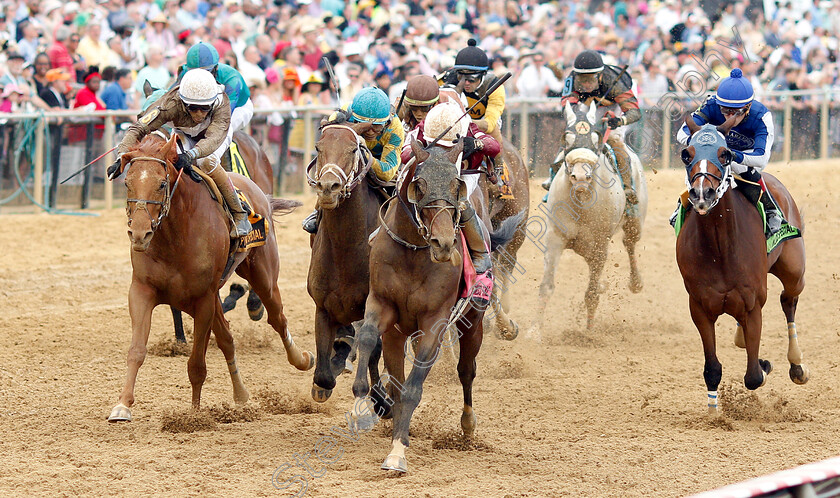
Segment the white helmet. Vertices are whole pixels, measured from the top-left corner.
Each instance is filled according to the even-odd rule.
[[[203,69],[190,69],[182,78],[179,89],[179,96],[185,104],[201,105],[208,106],[213,105],[224,90],[224,86],[217,83],[214,76],[208,71]]]
[[[437,143],[444,146],[452,147],[457,136],[465,137],[468,131],[470,122],[458,103],[452,102],[445,102],[434,106],[427,115],[424,122],[424,128],[423,137],[429,144],[452,124],[456,123]]]

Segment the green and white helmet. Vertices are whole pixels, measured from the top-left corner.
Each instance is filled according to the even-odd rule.
[[[218,103],[224,91],[224,86],[217,83],[215,77],[208,71],[201,69],[190,69],[184,76],[181,81],[179,89],[179,96],[184,103],[189,105],[212,106]]]

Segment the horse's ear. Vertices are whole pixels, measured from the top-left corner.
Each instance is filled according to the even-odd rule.
[[[590,103],[590,108],[586,115],[587,119],[591,124],[595,124],[596,123],[597,113],[597,106],[594,100]]]
[[[162,148],[161,151],[164,159],[168,160],[170,163],[174,164],[177,160],[177,141],[178,137],[177,133],[173,132],[170,138],[167,142]]]
[[[452,163],[457,163],[460,155],[463,151],[463,139],[455,141],[455,145],[447,150],[446,155],[447,159]],[[456,164],[456,167],[460,170],[460,164]]]
[[[685,148],[681,151],[681,158],[686,166],[690,165],[693,159],[696,152],[694,146],[690,146]]]
[[[120,171],[120,175],[124,173],[128,165],[138,154],[134,151],[123,154],[120,158],[121,160]]]
[[[732,159],[732,152],[728,148],[724,147],[719,147],[718,152],[718,159],[722,166],[726,166],[730,164]]]
[[[419,141],[412,139],[410,145],[412,149],[414,155],[416,159],[416,163],[421,163],[426,161],[431,154],[420,145]]]
[[[700,130],[700,126],[694,121],[693,117],[690,113],[686,118],[685,121],[686,126],[689,128],[689,138],[695,133]]]
[[[152,86],[148,79],[144,81],[143,86],[143,92],[145,97],[148,98],[155,90]]]
[[[564,105],[564,110],[566,122],[566,126],[568,127],[572,125],[576,122],[576,117],[571,105],[567,100],[565,107]]]
[[[734,125],[738,115],[734,115],[728,119],[723,123],[716,128],[720,133],[726,136]]]

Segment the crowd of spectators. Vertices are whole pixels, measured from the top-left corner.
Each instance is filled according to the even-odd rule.
[[[609,0],[605,1],[471,0],[205,0],[6,0],[0,12],[0,112],[83,107],[94,109],[139,109],[144,99],[142,88],[146,80],[154,87],[169,86],[190,45],[201,40],[214,44],[223,61],[240,70],[251,90],[257,109],[307,104],[336,105],[321,58],[331,60],[345,102],[366,85],[377,85],[397,100],[408,78],[419,73],[436,74],[453,64],[455,55],[473,37],[489,55],[494,73],[512,72],[507,94],[538,98],[559,95],[575,56],[585,48],[600,50],[608,64],[628,65],[642,108],[654,107],[662,93],[709,90],[733,67],[741,67],[753,83],[760,98],[769,91],[820,88],[837,84],[840,19],[840,1],[817,0],[721,2],[721,10],[705,12],[699,0]],[[268,141],[300,146],[302,132],[291,127],[288,112],[268,116]],[[687,77],[713,49],[718,55],[701,74],[705,81]],[[818,98],[796,97],[793,104],[800,109],[817,108]],[[777,99],[767,98],[769,107],[781,105]]]

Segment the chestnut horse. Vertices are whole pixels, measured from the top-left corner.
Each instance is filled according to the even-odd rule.
[[[372,238],[370,254],[370,291],[366,303],[364,322],[357,333],[358,365],[367,365],[381,335],[385,366],[391,378],[388,394],[393,404],[394,424],[391,450],[381,469],[407,472],[405,449],[409,443],[409,426],[412,415],[421,400],[423,383],[439,354],[442,340],[451,325],[458,327],[460,351],[457,369],[463,389],[464,404],[460,423],[466,436],[474,433],[476,421],[472,406],[472,385],[476,372],[475,358],[481,346],[483,333],[482,317],[484,310],[469,305],[458,320],[449,315],[462,289],[462,252],[458,227],[460,217],[458,207],[466,199],[467,187],[459,177],[458,159],[463,147],[462,141],[447,150],[437,145],[424,151],[415,140],[411,144],[416,160],[408,169],[398,193],[389,203],[380,228]],[[376,408],[376,414],[371,413],[368,376],[359,368],[353,386],[355,401],[351,415],[355,426],[362,430],[369,429],[383,410]],[[509,243],[522,216],[513,216],[495,233],[491,233],[491,243],[497,245]],[[411,354],[412,348],[407,348],[409,338],[418,342],[412,358],[413,367],[406,381],[404,370],[406,354]]]
[[[194,340],[188,366],[193,408],[199,408],[201,391],[206,375],[205,355],[211,327],[227,362],[234,389],[234,401],[244,403],[250,397],[240,377],[236,361],[233,338],[223,314],[218,290],[228,276],[224,275],[230,248],[228,220],[220,204],[211,197],[204,186],[191,181],[180,181],[180,175],[172,164],[177,160],[176,135],[167,141],[156,134],[149,134],[135,148],[122,156],[122,168],[126,173],[128,232],[131,243],[132,280],[129,291],[129,310],[132,326],[132,338],[127,359],[127,377],[119,401],[109,416],[109,421],[130,421],[137,373],[145,358],[153,309],[159,304],[168,304],[191,315],[195,322]],[[253,182],[240,175],[232,174],[233,183],[248,196],[254,210],[266,219],[266,244],[237,254],[234,264],[237,273],[247,280],[266,305],[269,323],[281,336],[289,362],[302,371],[314,365],[313,354],[302,351],[295,345],[288,330],[278,286],[279,257],[275,233],[270,220],[272,215],[295,208],[300,203],[267,197]]]
[[[236,131],[233,136],[233,140],[236,144],[244,160],[250,179],[268,195],[272,195],[274,184],[272,167],[266,154],[252,137],[241,131]],[[143,83],[143,91],[146,98],[140,116],[144,114],[149,107],[166,92],[166,89],[155,89],[148,80]],[[248,298],[247,305],[250,317],[255,321],[261,319],[264,309],[262,304],[255,292],[251,290]],[[245,289],[239,284],[232,284],[229,295],[223,302],[223,311],[227,312],[234,308],[238,299],[244,294]],[[177,308],[170,306],[173,317],[176,338],[178,342],[185,343],[186,340],[183,327],[182,314]]]
[[[267,195],[272,195],[274,184],[272,166],[266,154],[252,137],[242,131],[238,131],[232,136],[245,162],[251,180]],[[247,298],[247,309],[252,320],[257,321],[263,317],[264,308],[257,294],[252,288]],[[232,284],[228,295],[223,302],[223,311],[226,313],[234,308],[238,299],[244,295],[245,288],[239,284]],[[177,342],[186,342],[183,327],[181,312],[176,307],[170,307],[173,315]]]
[[[774,274],[784,286],[779,300],[787,320],[789,341],[788,358],[790,365],[789,376],[795,384],[806,384],[810,372],[803,363],[796,332],[795,315],[798,298],[804,287],[805,255],[804,240],[800,237],[783,241],[768,254],[763,222],[756,207],[741,192],[732,190],[731,153],[727,147],[725,137],[734,123],[734,117],[716,128],[709,124],[699,127],[690,116],[686,121],[691,133],[689,143],[682,153],[690,186],[688,196],[692,208],[687,212],[676,242],[676,258],[689,298],[690,313],[702,339],[705,358],[704,377],[708,392],[709,413],[717,414],[717,389],[721,379],[722,368],[715,351],[715,321],[724,312],[735,318],[740,326],[736,334],[736,343],[747,349],[747,367],[743,383],[752,391],[763,385],[772,368],[771,362],[758,358],[762,324],[762,309],[767,297],[767,272]],[[763,172],[764,180],[789,223],[803,229],[803,221],[795,202],[785,187],[773,176]]]
[[[307,172],[309,183],[315,188],[321,213],[318,231],[311,238],[312,251],[307,283],[308,292],[316,304],[315,327],[317,358],[311,394],[315,401],[324,402],[329,398],[336,383],[336,377],[343,371],[355,337],[352,323],[364,318],[364,309],[369,289],[369,253],[368,237],[379,225],[377,214],[382,201],[368,181],[371,156],[360,134],[371,124],[363,123],[356,124],[328,122],[321,126],[321,137],[315,146],[317,155]],[[381,347],[377,347],[369,360],[373,384],[378,383],[378,364]],[[338,331],[345,332],[336,340]]]

